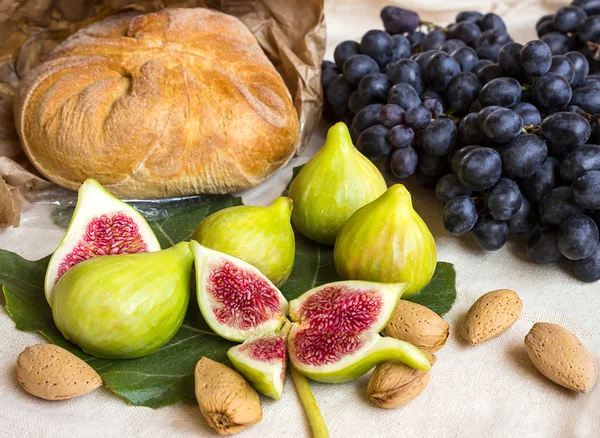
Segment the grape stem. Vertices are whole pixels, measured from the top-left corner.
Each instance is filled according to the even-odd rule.
[[[441,30],[445,33],[447,33],[447,29],[433,22],[424,20],[421,20],[419,25],[426,26],[427,29],[429,33],[430,32],[433,30],[437,29]]]
[[[461,120],[461,118],[454,115],[454,111],[452,110],[448,112],[442,114],[443,117],[451,119],[454,122],[458,124]]]
[[[594,50],[594,54],[592,55],[594,60],[600,60],[600,44],[592,42],[593,41],[588,41],[587,43],[590,48],[590,49]]]
[[[321,412],[308,383],[307,378],[291,365],[290,367],[291,376],[309,421],[313,434],[313,438],[329,438],[329,435],[326,424],[322,416]]]

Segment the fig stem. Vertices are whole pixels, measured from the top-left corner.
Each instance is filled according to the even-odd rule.
[[[300,372],[290,365],[290,370],[293,381],[311,426],[314,438],[329,438],[329,435],[326,424],[305,376],[300,373]]]

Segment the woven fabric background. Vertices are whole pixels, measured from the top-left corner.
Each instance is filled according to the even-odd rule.
[[[376,409],[365,397],[368,375],[354,382],[337,385],[311,384],[329,428],[332,437],[484,437],[488,438],[505,437],[600,437],[600,383],[587,395],[575,394],[548,381],[535,370],[523,348],[523,338],[536,321],[560,323],[577,335],[600,361],[600,335],[597,331],[600,318],[600,284],[584,284],[574,279],[566,267],[541,267],[528,262],[524,253],[524,242],[512,242],[496,253],[481,253],[469,239],[458,240],[445,234],[440,222],[441,206],[433,194],[409,184],[417,208],[435,235],[441,260],[454,263],[456,268],[458,298],[451,312],[445,317],[453,327],[447,345],[439,354],[429,385],[421,396],[407,406],[393,410]],[[19,332],[4,311],[0,311],[0,437],[182,437],[217,436],[207,426],[194,403],[182,403],[158,410],[127,405],[107,390],[102,389],[77,399],[61,402],[46,402],[25,394],[15,381],[15,359],[26,346],[44,341],[39,335]],[[405,0],[397,4],[420,11],[423,18],[440,22],[450,22],[458,10],[470,9],[497,12],[505,18],[512,36],[521,43],[535,38],[534,24],[541,15],[554,11],[565,1]],[[475,347],[468,347],[458,334],[459,323],[470,305],[483,293],[496,288],[513,288],[525,302],[521,319],[505,335]],[[335,45],[345,39],[358,39],[369,28],[381,28],[379,9],[392,1],[327,0],[328,39],[327,59],[331,59]],[[240,437],[309,437],[309,428],[290,380],[281,400],[276,402],[262,398],[264,413],[262,422],[241,432]],[[22,227],[0,232],[0,248],[14,251],[29,259],[36,259],[51,253],[62,237],[62,232],[44,221],[48,209],[38,208],[24,213]],[[321,126],[307,150],[269,181],[243,195],[246,203],[267,204],[281,192],[291,177],[291,169],[308,158],[324,141],[325,126]]]

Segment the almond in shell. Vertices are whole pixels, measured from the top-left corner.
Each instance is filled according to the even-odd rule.
[[[411,343],[423,351],[432,353],[438,351],[444,346],[449,334],[449,324],[437,314],[425,306],[404,300],[400,300],[384,330],[384,334],[391,337]]]
[[[101,386],[102,382],[100,376],[85,362],[63,348],[50,344],[40,344],[28,347],[19,355],[17,362],[17,380],[25,391],[37,397],[48,400],[65,400],[85,394]]]
[[[473,346],[488,340],[503,333],[511,327],[519,319],[523,304],[515,291],[507,289],[499,289],[487,293],[481,296],[470,308],[466,315],[461,328],[461,335]]]
[[[525,338],[525,350],[536,368],[548,379],[568,389],[584,393],[590,390],[595,384],[597,377],[597,365],[593,357],[577,337],[560,325],[542,322],[535,324]]]

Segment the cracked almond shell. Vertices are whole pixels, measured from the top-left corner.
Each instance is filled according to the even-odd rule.
[[[195,393],[201,413],[211,427],[222,435],[230,435],[240,432],[248,426],[260,422],[262,418],[262,410],[257,392],[239,373],[225,365],[202,356],[195,368]]]
[[[17,362],[17,380],[25,391],[37,397],[47,400],[64,400],[80,396],[94,390],[102,385],[101,379],[94,369],[81,359],[64,349],[53,344],[39,344],[26,348],[19,356]]]
[[[464,339],[468,341],[472,346],[479,344],[503,333],[511,327],[519,318],[523,304],[515,291],[507,289],[499,289],[487,293],[481,296],[471,307],[466,315],[461,328],[461,333]]]
[[[445,344],[449,334],[449,324],[437,314],[428,308],[419,304],[404,300],[400,300],[393,313],[389,322],[384,330],[383,334],[401,340],[411,343],[423,351],[432,353],[441,349]]]
[[[550,380],[566,388],[583,393],[588,392],[595,384],[597,377],[597,365],[592,355],[575,335],[559,325],[542,322],[535,324],[525,338],[525,348],[529,357],[537,369]]]

